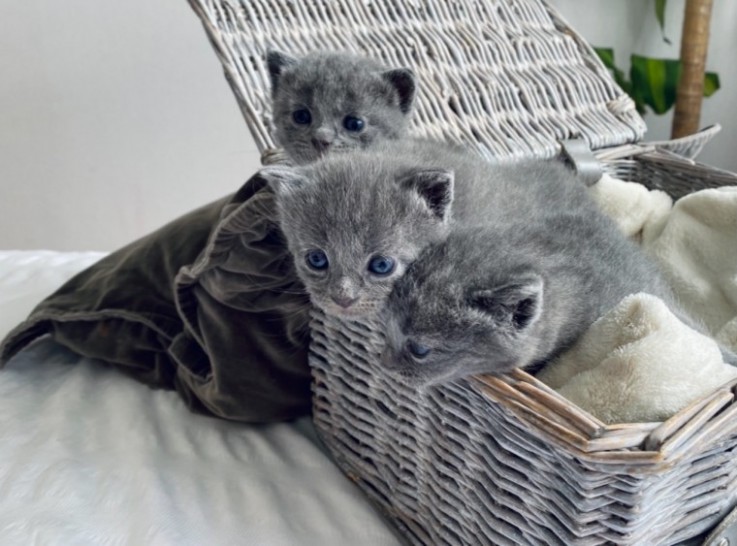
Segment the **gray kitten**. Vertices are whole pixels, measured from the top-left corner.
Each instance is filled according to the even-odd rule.
[[[259,172],[268,181],[275,192],[279,222],[294,260],[297,273],[311,297],[312,302],[327,313],[349,318],[375,314],[383,305],[394,283],[423,248],[442,239],[447,234],[453,190],[453,175],[448,171],[412,165],[396,169],[392,161],[382,161],[380,156],[363,150],[345,155],[333,155],[309,165],[294,167],[266,167]]]
[[[586,197],[582,187],[571,176],[555,177],[535,163],[522,167],[494,166],[474,154],[440,143],[416,140],[406,140],[374,145],[371,149],[344,155],[331,156],[307,166],[265,168],[261,172],[275,190],[280,224],[295,262],[297,271],[314,303],[329,314],[351,318],[376,314],[383,306],[394,283],[424,248],[445,238],[453,218],[486,217],[511,221],[521,216],[536,215],[547,206],[557,210]]]
[[[461,227],[453,231],[445,241],[426,250],[412,265],[389,297],[386,310],[387,344],[382,359],[382,365],[415,386],[442,382],[478,373],[504,373],[516,368],[537,368],[567,348],[595,321],[631,293],[646,292],[660,297],[673,306],[673,295],[658,269],[638,247],[622,236],[611,221],[590,207],[568,207],[546,211],[511,223]]]
[[[414,101],[416,84],[412,71],[406,68],[387,69],[369,58],[340,53],[320,52],[309,54],[299,59],[271,50],[267,55],[267,62],[272,88],[274,136],[296,164],[310,163],[328,152],[339,152],[366,147],[379,140],[400,138],[404,134]]]

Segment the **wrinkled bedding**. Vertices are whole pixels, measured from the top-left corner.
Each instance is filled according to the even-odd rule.
[[[400,544],[392,530],[324,453],[308,420],[265,426],[251,426],[193,414],[173,391],[153,390],[123,375],[117,370],[78,356],[45,337],[14,357],[0,375],[0,545],[223,545],[294,546],[329,545],[376,546]],[[0,337],[27,315],[32,307],[75,273],[103,257],[98,253],[13,252],[0,252]]]

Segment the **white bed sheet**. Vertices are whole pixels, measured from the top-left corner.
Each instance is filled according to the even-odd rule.
[[[18,354],[0,374],[0,546],[52,545],[208,545],[309,546],[313,545],[392,546],[400,544],[396,535],[322,451],[309,421],[256,427],[190,414],[174,392],[152,390],[101,364],[80,357],[47,339]],[[102,253],[0,252],[0,336],[24,318],[34,305],[72,275],[101,257]]]

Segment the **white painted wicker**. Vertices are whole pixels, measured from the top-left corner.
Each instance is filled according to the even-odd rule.
[[[495,157],[552,156],[559,152],[558,140],[582,137],[595,149],[641,140],[645,127],[630,98],[616,86],[588,44],[541,0],[189,0],[204,25],[259,148],[263,150],[274,146],[270,131],[270,99],[264,53],[269,46],[295,54],[321,49],[345,50],[366,54],[382,60],[389,66],[410,66],[417,72],[420,90],[412,125],[415,134],[463,142]]]
[[[313,328],[314,422],[339,465],[398,525],[411,545],[598,545],[607,544],[640,545],[675,544],[700,535],[719,522],[733,504],[737,490],[737,405],[734,401],[734,382],[699,401],[664,423],[646,423],[608,426],[582,411],[526,373],[521,371],[502,377],[478,377],[416,393],[381,373],[377,364],[382,345],[380,330],[366,325],[345,323],[316,313]]]
[[[529,545],[675,544],[703,533],[718,523],[737,497],[737,423],[734,384],[724,387],[664,422],[605,426],[522,371],[498,378],[475,378],[417,393],[386,377],[376,363],[382,345],[381,329],[369,324],[340,322],[316,312],[313,323],[314,420],[318,431],[340,465],[403,532],[409,543],[428,545]],[[676,197],[703,187],[737,183],[736,175],[696,164],[671,152],[693,157],[718,128],[677,142],[638,144],[645,128],[628,97],[615,85],[588,45],[541,0],[189,0],[205,27],[259,148],[272,160],[268,81],[262,53],[271,46],[294,54],[319,49],[347,49],[381,58],[390,66],[411,65],[420,78],[420,94],[413,129],[416,134],[460,141],[494,157],[551,157],[561,152],[560,140],[583,137],[610,173],[664,189]]]

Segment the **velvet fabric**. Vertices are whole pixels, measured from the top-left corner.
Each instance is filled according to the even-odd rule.
[[[38,305],[27,319],[10,332],[0,347],[0,366],[39,337],[48,335],[75,352],[115,366],[150,386],[177,390],[192,410],[230,419],[258,424],[291,419],[310,413],[310,376],[307,358],[309,339],[309,299],[295,274],[293,264],[275,218],[274,196],[266,182],[256,174],[236,193],[184,215],[156,231],[116,251],[77,275]]]

